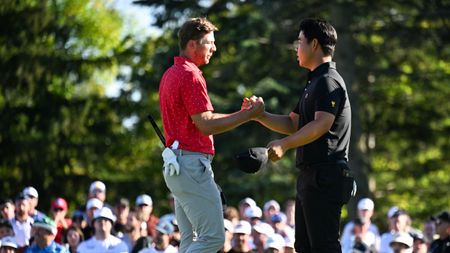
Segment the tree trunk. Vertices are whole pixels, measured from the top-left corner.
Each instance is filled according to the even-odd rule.
[[[352,15],[348,15],[354,7],[351,2],[346,1],[342,3],[336,3],[331,6],[332,10],[332,23],[337,31],[338,37],[338,41],[335,53],[335,57],[337,64],[337,68],[339,72],[345,80],[352,108],[352,129],[349,156],[349,165],[353,172],[358,188],[357,195],[351,199],[347,206],[348,216],[349,219],[355,218],[357,214],[356,209],[357,200],[361,198],[369,196],[368,175],[368,170],[364,161],[364,152],[361,148],[360,143],[364,143],[362,140],[362,133],[359,115],[359,102],[357,93],[358,89],[358,84],[355,80],[355,47],[356,45],[351,28],[352,24]]]

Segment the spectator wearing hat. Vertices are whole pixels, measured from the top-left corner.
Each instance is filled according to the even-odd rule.
[[[139,251],[139,253],[178,253],[178,249],[170,244],[170,237],[174,231],[174,226],[173,228],[173,224],[166,220],[162,220],[161,222],[157,224],[156,228],[157,234],[156,232],[156,237],[154,237],[154,245],[146,249]]]
[[[413,238],[407,233],[403,232],[399,232],[394,235],[393,238],[389,244],[393,251],[391,252],[396,253],[406,253],[411,252],[411,250],[413,243]]]
[[[100,200],[96,198],[92,198],[87,201],[86,206],[85,215],[86,213],[85,219],[86,217],[86,227],[82,229],[85,238],[91,238],[94,234],[94,224],[93,222],[95,214],[96,211],[102,208],[104,203]]]
[[[279,234],[275,233],[267,239],[267,249],[263,252],[266,253],[284,253],[284,247],[286,243],[285,242],[284,237]]]
[[[430,253],[450,253],[450,213],[447,211],[445,211],[441,213],[435,218],[436,228],[436,234],[439,235],[439,238],[433,241],[430,246]]]
[[[130,211],[129,200],[125,198],[121,198],[116,202],[115,207],[115,212],[117,216],[117,219],[114,225],[114,231],[116,232],[116,236],[120,238],[122,238],[127,231],[126,232],[126,227],[129,214]]]
[[[15,236],[5,236],[7,237],[3,237],[0,241],[0,253],[16,253],[18,248],[16,241],[14,237]]]
[[[128,214],[127,221],[125,229],[125,233],[121,239],[123,240],[128,247],[129,251],[132,252],[135,246],[138,239],[144,236],[147,236],[147,227],[146,222],[141,219],[140,218],[137,212],[133,209],[131,210],[130,210]]]
[[[287,218],[285,214],[281,212],[280,212],[273,215],[272,214],[271,222],[274,229],[275,233],[279,234],[284,237],[282,238],[287,238],[293,235],[295,235],[295,231],[291,227],[287,225],[286,220],[287,222]]]
[[[232,248],[228,253],[247,253],[252,252],[252,247],[251,236],[252,228],[249,222],[245,221],[246,220],[241,220],[234,228],[234,230]]]
[[[23,195],[27,197],[29,200],[30,205],[29,210],[29,215],[35,220],[44,218],[46,215],[38,210],[36,209],[38,205],[38,201],[39,197],[37,190],[33,187],[31,186],[29,186],[23,189]]]
[[[8,221],[14,218],[15,214],[15,207],[14,202],[10,199],[6,199],[0,199],[0,214],[1,214],[0,218]]]
[[[7,236],[14,236],[14,232],[11,224],[9,220],[1,219],[0,220],[0,239],[1,239]]]
[[[148,235],[152,237],[153,238],[155,238],[156,234],[156,226],[159,222],[159,218],[154,215],[153,214],[153,203],[152,199],[149,195],[145,194],[141,194],[143,195],[139,195],[136,199],[136,204],[139,217],[147,223],[147,229]]]
[[[106,200],[106,185],[101,181],[95,181],[93,182],[92,182],[89,188],[88,199],[95,198],[96,198],[103,202],[103,204]]]
[[[257,206],[256,202],[251,198],[250,197],[246,197],[239,202],[239,207],[238,205],[239,210],[239,214],[241,219],[245,219],[245,211],[248,207],[252,207]]]
[[[95,234],[91,238],[86,241],[84,241],[78,246],[77,251],[79,253],[98,253],[102,252],[115,253],[120,253],[129,252],[128,248],[124,242],[118,238],[111,234],[112,228],[116,218],[109,207],[103,207],[95,211],[93,221],[95,229]]]
[[[280,212],[280,207],[279,203],[275,200],[268,200],[264,205],[264,221],[267,223],[272,225],[271,223],[271,219],[272,215],[276,214],[276,213]]]
[[[69,252],[72,253],[76,253],[79,245],[83,240],[84,242],[84,237],[83,233],[80,228],[75,226],[71,225],[67,230],[64,236],[64,241],[66,244],[66,248],[68,248]]]
[[[390,247],[390,243],[398,233],[405,233],[409,235],[411,220],[409,215],[402,209],[398,209],[394,212],[387,212],[390,216],[389,219],[391,230],[381,235],[380,249],[379,253],[393,253],[393,249]],[[411,248],[406,251],[411,252]],[[410,240],[412,241],[412,236]]]
[[[72,215],[72,226],[74,226],[78,228],[82,231],[87,227],[87,222],[86,213],[82,211],[76,209]]]
[[[29,214],[30,204],[29,200],[27,196],[21,193],[15,200],[15,211],[16,209],[15,217],[11,220],[11,224],[13,228],[16,242],[18,247],[18,252],[23,252],[29,244],[29,241],[31,237],[31,228],[34,220]]]
[[[232,222],[230,220],[226,219],[224,219],[225,237],[224,245],[219,251],[219,253],[228,253],[232,248],[232,243],[234,230],[234,226]]]
[[[270,237],[275,233],[273,228],[272,227],[272,226],[267,223],[263,222],[262,222],[252,227],[253,228],[252,232],[254,247],[254,251],[258,253],[263,253],[264,251],[267,247],[267,242]]]
[[[428,245],[424,236],[420,231],[412,231],[414,232],[410,232],[410,234],[413,238],[413,242],[412,253],[427,253],[428,251]]]
[[[371,247],[374,247],[374,250],[378,251],[380,247],[380,237],[379,230],[377,226],[370,221],[374,213],[374,202],[369,198],[363,198],[358,201],[357,207],[358,215],[358,219],[353,220],[347,223],[344,227],[341,238],[341,242],[342,252],[349,252],[353,247],[355,239],[355,232],[354,228],[356,220],[361,224],[358,224],[361,228],[360,238],[362,242]]]
[[[62,198],[57,198],[52,202],[51,209],[51,217],[55,222],[57,226],[57,233],[54,241],[61,244],[62,242],[62,238],[68,227],[72,224],[72,220],[70,218],[66,218],[68,207],[66,200]]]
[[[294,247],[295,235],[295,234],[292,235],[288,237],[285,237],[285,240],[284,253],[294,253],[296,252]]]
[[[63,253],[69,253],[68,249],[54,241],[55,237],[57,233],[57,228],[56,224],[52,219],[48,217],[44,217],[43,219],[37,220],[33,223],[34,233],[34,244],[27,248],[26,253],[42,253],[46,252]]]
[[[245,220],[247,220],[253,226],[261,222],[262,216],[262,209],[257,206],[251,206],[246,209],[244,215]]]

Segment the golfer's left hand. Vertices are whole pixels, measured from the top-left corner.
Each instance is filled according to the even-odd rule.
[[[283,144],[284,144],[282,140],[275,140],[267,144],[268,152],[268,158],[272,161],[276,161],[280,160],[283,156],[285,154],[286,150]]]

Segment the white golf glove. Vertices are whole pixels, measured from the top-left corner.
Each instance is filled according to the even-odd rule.
[[[164,166],[164,174],[169,176],[178,175],[179,175],[180,168],[178,163],[177,161],[177,157],[173,151],[169,148],[165,148],[163,152],[162,151],[162,155],[164,163],[163,168]]]

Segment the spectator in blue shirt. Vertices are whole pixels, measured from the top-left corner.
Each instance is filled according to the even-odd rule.
[[[57,233],[57,228],[56,224],[50,217],[45,217],[41,219],[34,222],[33,226],[35,230],[34,239],[34,244],[26,250],[26,253],[70,253],[63,245],[57,244],[54,240]]]

